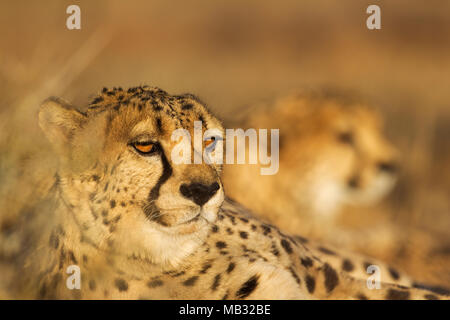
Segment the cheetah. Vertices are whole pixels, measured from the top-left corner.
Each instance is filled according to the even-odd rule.
[[[224,165],[223,180],[227,195],[235,199],[266,220],[291,234],[301,234],[309,238],[391,262],[395,262],[397,267],[408,270],[423,281],[432,282],[436,285],[448,285],[448,255],[435,253],[441,251],[442,244],[423,232],[394,223],[387,207],[377,203],[391,191],[396,182],[400,165],[399,152],[383,134],[383,118],[363,99],[338,91],[321,90],[317,91],[305,91],[284,96],[265,104],[255,104],[246,109],[247,115],[229,123],[230,127],[251,128],[279,128],[279,172],[275,175],[261,175],[260,170],[265,165]],[[372,258],[357,255],[351,258],[359,262],[355,265],[367,264]],[[366,277],[366,270],[354,270],[354,276]],[[387,275],[392,267],[386,267]]]
[[[225,165],[223,179],[228,195],[255,211],[281,228],[291,233],[300,233],[320,238],[331,230],[343,205],[349,204],[361,206],[376,203],[391,190],[396,180],[396,172],[398,165],[398,152],[393,146],[381,133],[382,121],[374,110],[360,103],[350,102],[338,97],[305,92],[280,98],[273,103],[265,106],[253,106],[247,119],[234,124],[250,128],[280,128],[279,155],[280,161],[278,174],[267,176],[259,174],[260,167],[265,165]],[[257,188],[247,188],[251,183]]]
[[[429,291],[395,284],[382,283],[381,289],[369,290],[365,280],[353,278],[346,270],[334,268],[316,249],[309,247],[307,239],[287,235],[274,226],[264,222],[225,196],[220,176],[222,166],[216,163],[174,164],[171,152],[177,144],[170,135],[178,127],[192,133],[195,121],[200,120],[204,131],[215,129],[223,132],[222,125],[196,96],[189,94],[171,95],[155,87],[142,86],[124,90],[120,88],[104,89],[92,102],[86,111],[82,112],[59,98],[50,98],[43,103],[39,115],[39,124],[53,147],[59,163],[53,178],[54,182],[46,197],[31,209],[28,224],[22,227],[28,232],[26,245],[16,263],[17,274],[12,281],[15,285],[11,292],[12,297],[47,299],[436,299],[449,298]],[[69,290],[66,285],[67,268],[79,266],[81,278],[81,289]],[[206,136],[203,147],[214,145],[214,139]]]

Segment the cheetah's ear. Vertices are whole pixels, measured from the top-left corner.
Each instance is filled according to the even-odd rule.
[[[50,97],[42,103],[39,113],[39,125],[51,143],[59,150],[66,148],[66,146],[70,145],[70,140],[77,128],[80,128],[87,118],[84,114],[78,111],[68,103],[61,99],[56,97]]]

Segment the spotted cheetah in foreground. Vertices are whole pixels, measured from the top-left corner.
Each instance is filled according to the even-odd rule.
[[[47,197],[27,216],[34,221],[23,228],[29,233],[21,257],[16,260],[17,273],[11,295],[18,298],[145,299],[434,299],[446,297],[424,290],[384,282],[379,290],[368,290],[365,280],[353,278],[343,269],[338,269],[318,250],[309,247],[308,240],[283,234],[280,230],[257,219],[239,205],[225,198],[220,178],[221,166],[214,164],[174,164],[170,155],[177,142],[171,139],[172,132],[180,127],[193,134],[194,121],[201,120],[204,131],[212,129],[223,131],[221,124],[195,96],[187,94],[175,96],[156,88],[143,86],[126,90],[105,88],[84,114],[59,99],[51,98],[42,105],[39,117],[40,125],[60,158],[53,186]],[[66,288],[67,266],[78,265],[81,271],[81,290],[70,290]],[[214,137],[205,137],[204,146],[212,144]]]

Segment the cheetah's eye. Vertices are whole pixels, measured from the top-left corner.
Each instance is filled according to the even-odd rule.
[[[212,145],[215,141],[215,137],[208,137],[210,138],[206,138],[205,141],[205,146],[207,147],[212,146]]]
[[[212,152],[215,148],[216,146],[218,141],[222,139],[221,138],[220,136],[212,136],[204,139],[205,145],[205,150],[209,152]]]
[[[354,143],[354,136],[352,132],[341,132],[340,134],[339,132],[337,137],[339,142],[350,145],[353,145]]]
[[[135,149],[136,150],[140,153],[145,155],[149,155],[155,153],[157,150],[157,146],[155,143],[147,142],[136,142],[132,144]]]

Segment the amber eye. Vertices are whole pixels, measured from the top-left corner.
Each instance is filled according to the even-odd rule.
[[[206,139],[205,140],[205,146],[208,147],[212,145],[215,141],[215,137],[211,137]]]
[[[209,137],[204,140],[205,144],[205,150],[209,152],[211,152],[215,150],[216,144],[218,140],[218,138],[214,136],[210,137]]]
[[[157,151],[157,149],[156,144],[148,142],[137,142],[133,144],[133,147],[139,152],[146,155],[151,154]]]

